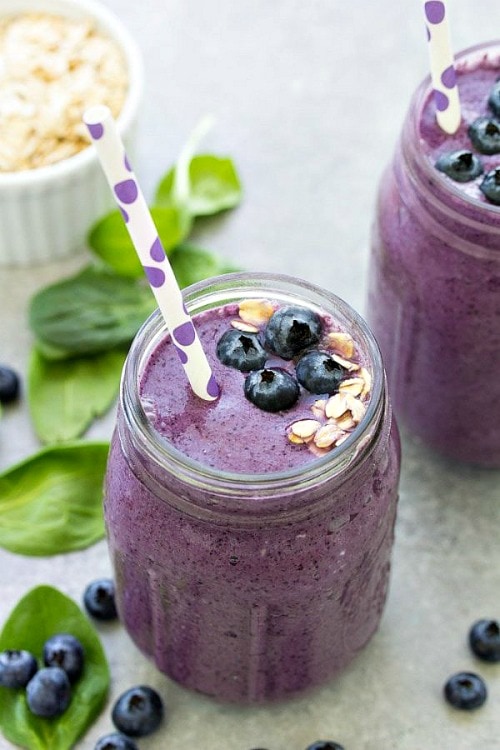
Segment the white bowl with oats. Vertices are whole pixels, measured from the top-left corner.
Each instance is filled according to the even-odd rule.
[[[51,261],[71,255],[85,246],[85,237],[92,223],[113,206],[112,197],[81,120],[83,112],[89,105],[106,104],[113,113],[128,149],[132,152],[138,112],[143,90],[143,71],[142,58],[136,43],[121,22],[106,8],[93,0],[1,0],[0,12],[0,266],[27,266]]]

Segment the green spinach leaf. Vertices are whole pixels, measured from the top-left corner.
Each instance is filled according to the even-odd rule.
[[[0,475],[0,546],[13,552],[33,556],[51,555],[86,548],[104,536],[104,526],[102,508],[102,487],[109,445],[103,442],[76,442],[60,446],[50,446],[8,469]]]
[[[89,265],[76,275],[43,289],[32,298],[29,313],[29,320],[39,351],[48,359],[57,359],[94,354],[129,343],[147,316],[155,309],[156,303],[149,286]]]
[[[0,651],[8,649],[26,649],[41,659],[44,642],[52,635],[63,632],[70,633],[80,640],[84,648],[85,656],[84,673],[73,686],[71,703],[65,713],[54,719],[43,719],[32,714],[27,705],[24,691],[0,687],[0,726],[5,737],[13,743],[29,750],[69,750],[95,719],[103,707],[109,687],[109,670],[103,649],[93,627],[74,602],[56,589],[44,584],[33,589],[22,598],[12,612],[0,635]]]
[[[71,441],[82,435],[96,417],[105,413],[117,395],[122,368],[126,355],[124,351],[114,349],[93,356],[57,361],[47,359],[34,347],[30,358],[28,381],[28,401],[33,424],[38,437],[42,443],[54,443]]]
[[[123,218],[119,211],[114,211],[101,218],[91,229],[88,236],[88,243],[94,254],[118,274],[130,278],[141,278],[144,274],[144,270],[132,243]],[[152,207],[151,213],[166,254],[187,236],[191,227],[191,218],[183,211],[171,205],[167,207]]]
[[[185,287],[209,277],[237,270],[236,268],[228,265],[227,262],[215,254],[189,244],[183,244],[175,248],[171,255],[170,260],[174,273],[181,288]]]

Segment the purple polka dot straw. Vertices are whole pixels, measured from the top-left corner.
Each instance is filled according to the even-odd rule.
[[[424,5],[430,60],[431,74],[436,112],[436,118],[439,126],[446,133],[453,134],[458,130],[461,120],[461,115],[459,95],[456,79],[453,55],[451,45],[448,8],[443,0],[424,0]]]
[[[144,197],[125,153],[124,147],[109,109],[103,105],[87,109],[83,118],[95,147],[103,169],[117,203],[121,211],[133,244],[137,252],[171,336],[178,355],[194,393],[205,400],[215,400],[219,395],[219,388],[216,382],[192,321],[184,305],[181,291],[165,253]]]

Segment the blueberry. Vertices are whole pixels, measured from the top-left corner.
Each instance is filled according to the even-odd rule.
[[[473,144],[480,153],[489,155],[493,154],[500,153],[500,121],[487,117],[479,117],[469,126],[468,133]]]
[[[485,661],[490,662],[500,662],[500,626],[497,620],[482,619],[476,622],[471,628],[469,634],[469,643],[472,650],[476,656]]]
[[[339,385],[347,372],[345,368],[340,365],[327,353],[316,350],[312,350],[303,355],[299,360],[296,367],[296,375],[299,383],[312,393],[317,394],[327,394],[331,395],[337,392]]]
[[[321,334],[321,319],[317,314],[306,308],[291,306],[286,306],[277,310],[269,320],[265,332],[265,343],[270,350],[284,359],[289,360],[308,347],[318,342]]]
[[[111,733],[99,739],[96,744],[94,750],[138,750],[136,745],[131,739],[120,733]]]
[[[118,730],[127,735],[138,737],[148,735],[158,727],[163,717],[163,706],[161,698],[156,691],[147,686],[136,686],[123,693],[116,702],[112,711],[112,720]]]
[[[65,671],[58,667],[48,667],[40,670],[35,674],[26,687],[26,696],[28,705],[32,713],[38,716],[49,718],[58,716],[64,712],[68,706],[71,698],[71,688],[69,679]]]
[[[18,397],[20,386],[19,376],[10,368],[5,366],[0,366],[0,402],[5,404],[13,401]]]
[[[444,694],[447,701],[453,706],[460,709],[471,710],[482,706],[486,699],[487,695],[486,685],[480,676],[473,673],[465,672],[461,672],[453,675],[449,678],[444,687]]]
[[[268,412],[277,412],[291,408],[299,398],[300,390],[297,381],[287,372],[280,368],[267,368],[251,372],[246,378],[244,385],[244,393],[247,399],[259,408]]]
[[[327,740],[325,741],[318,741],[307,747],[306,750],[344,750],[344,747],[338,743],[334,741]]]
[[[496,167],[496,168],[487,173],[480,185],[480,189],[488,200],[496,205],[500,205],[500,167]]]
[[[471,152],[466,150],[460,150],[453,152],[447,152],[441,155],[436,162],[435,165],[438,170],[444,173],[454,181],[462,183],[468,182],[473,180],[483,172],[483,167],[481,162],[478,157]]]
[[[266,362],[267,354],[259,340],[258,335],[254,333],[244,333],[236,329],[232,329],[225,332],[217,343],[216,354],[220,361],[224,364],[245,372],[262,368]]]
[[[488,101],[489,106],[493,112],[496,116],[500,116],[500,80],[495,84],[490,93]]]
[[[68,676],[70,682],[75,682],[80,676],[83,670],[84,654],[83,646],[74,636],[67,634],[57,634],[48,639],[45,643],[43,649],[43,660],[46,667],[59,667],[63,669]]]
[[[117,618],[117,612],[115,602],[115,585],[112,579],[105,578],[95,580],[88,585],[85,590],[83,599],[85,608],[90,615],[96,619],[101,620],[112,620]]]
[[[35,657],[27,651],[23,650],[6,650],[0,654],[0,686],[12,688],[24,688],[37,671],[38,667]]]

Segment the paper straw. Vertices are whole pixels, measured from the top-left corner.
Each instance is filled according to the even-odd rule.
[[[104,106],[95,106],[85,111],[83,118],[95,147],[105,174],[124,219],[129,234],[147,276],[158,305],[168,328],[176,351],[183,366],[192,389],[196,395],[208,401],[218,398],[219,390],[191,319],[184,304],[181,291],[166,255],[151,215],[126,155],[125,150],[109,108]]]
[[[424,8],[427,26],[432,84],[436,109],[436,117],[438,124],[443,131],[449,134],[453,134],[458,130],[461,120],[460,103],[452,50],[447,8],[445,3],[441,0],[424,1]]]

